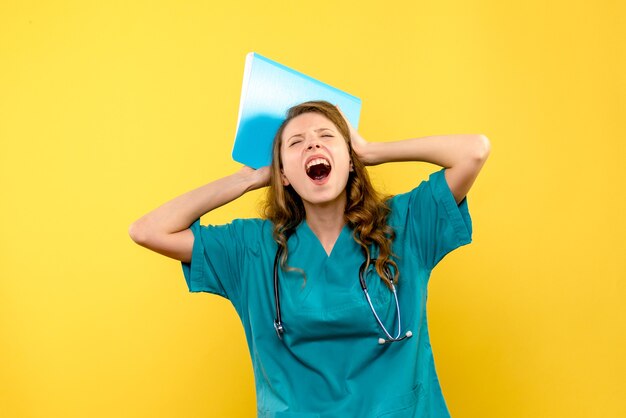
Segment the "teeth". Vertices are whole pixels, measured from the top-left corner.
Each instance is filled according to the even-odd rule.
[[[306,165],[306,170],[308,170],[311,166],[319,164],[323,164],[327,166],[330,166],[329,162],[325,159],[321,158],[317,158],[312,160]]]

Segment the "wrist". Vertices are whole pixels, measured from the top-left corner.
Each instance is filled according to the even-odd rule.
[[[381,158],[381,150],[384,143],[374,142],[368,142],[362,146],[359,156],[365,165],[376,165],[380,164],[384,162]]]
[[[244,193],[253,190],[260,188],[267,185],[269,178],[269,167],[262,167],[256,170],[246,166],[244,166],[236,174],[238,181],[243,185],[244,189]]]

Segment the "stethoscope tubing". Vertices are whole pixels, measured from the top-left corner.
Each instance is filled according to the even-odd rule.
[[[393,279],[389,270],[388,266],[385,266],[384,279],[390,284],[396,305],[396,312],[398,319],[398,331],[396,337],[391,336],[379,317],[371,301],[367,288],[365,277],[365,270],[371,263],[376,261],[376,259],[370,259],[363,262],[359,270],[359,280],[367,301],[376,320],[383,331],[387,338],[379,338],[379,344],[401,341],[412,336],[412,332],[410,330],[406,332],[404,336],[400,337],[401,333],[401,316],[398,298],[396,288],[393,283]],[[278,282],[278,263],[283,251],[283,247],[279,246],[276,252],[274,263],[274,288],[275,310],[276,316],[274,320],[274,327],[279,339],[282,340],[285,330],[281,314],[279,289]]]
[[[279,259],[282,253],[282,247],[279,246],[278,250],[277,250],[274,262],[274,291],[275,307],[276,317],[274,320],[274,326],[278,336],[282,341],[282,335],[285,331],[282,321],[280,306],[280,302],[278,284],[278,265]]]

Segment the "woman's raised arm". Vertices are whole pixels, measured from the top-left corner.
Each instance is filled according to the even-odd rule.
[[[415,161],[429,162],[446,168],[445,175],[446,181],[458,205],[469,191],[489,155],[491,148],[490,141],[485,135],[477,134],[441,135],[421,137],[391,142],[368,142],[362,138],[339,109],[347,123],[350,131],[352,147],[361,160],[366,165],[375,165],[388,162]]]
[[[137,244],[169,257],[182,261],[190,262],[193,247],[194,237],[189,227],[198,218],[210,211],[236,199],[249,191],[268,185],[269,179],[269,167],[264,167],[257,170],[245,166],[233,174],[214,181],[177,197],[167,202],[133,222],[129,228],[129,235]]]
[[[462,134],[458,135],[447,135],[429,136],[392,142],[371,142],[367,144],[364,160],[366,164],[371,165],[395,161],[420,161],[432,163],[446,168],[445,173],[445,178],[457,204],[461,202],[469,191],[490,153],[490,143],[487,137],[481,134]]]

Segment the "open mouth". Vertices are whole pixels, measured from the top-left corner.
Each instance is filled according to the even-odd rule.
[[[315,158],[308,163],[306,167],[306,173],[311,179],[319,181],[325,179],[330,173],[331,167],[329,162],[323,158]]]

